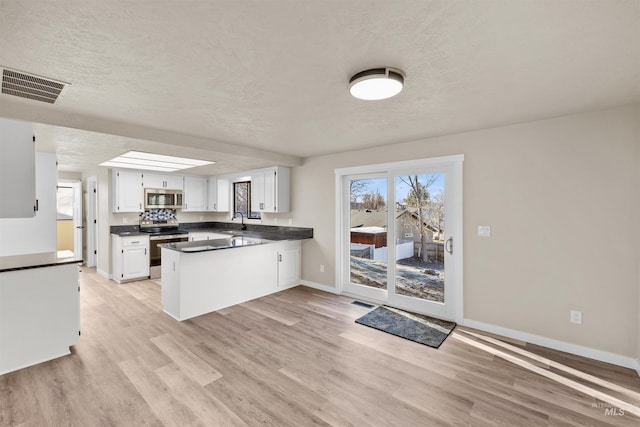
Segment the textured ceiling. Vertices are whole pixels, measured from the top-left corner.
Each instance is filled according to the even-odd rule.
[[[192,154],[219,161],[215,170],[222,172],[276,163],[296,165],[305,157],[640,102],[640,0],[595,2],[555,0],[485,1],[370,1],[352,0],[330,1],[279,0],[257,1],[184,1],[0,0],[0,65],[71,83],[63,98],[52,106],[0,94],[0,115],[44,123],[37,128],[43,149],[58,151],[61,169],[81,170],[131,148],[164,152],[190,146]],[[400,67],[407,74],[405,90],[395,98],[376,102],[359,101],[348,96],[347,80],[358,71],[382,66]]]

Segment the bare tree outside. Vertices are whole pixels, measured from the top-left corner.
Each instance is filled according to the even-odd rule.
[[[368,180],[350,180],[350,200],[352,209],[358,203],[358,199],[362,197],[367,191],[367,186]]]
[[[442,233],[444,226],[444,194],[441,190],[435,193],[430,194],[429,201],[429,207],[426,213],[427,215],[427,223],[433,226],[437,230],[438,236],[437,241],[441,239],[440,233]]]
[[[361,207],[364,209],[379,210],[385,208],[386,204],[384,197],[380,193],[378,189],[376,189],[375,192],[371,191],[363,194],[362,197],[362,203]]]
[[[426,254],[424,250],[426,237],[429,225],[427,215],[430,200],[429,187],[433,185],[439,177],[433,173],[432,175],[421,175],[423,181],[419,180],[419,175],[399,176],[398,178],[400,181],[409,186],[410,190],[407,196],[406,201],[408,207],[416,209],[416,213],[418,218],[418,223],[417,227],[420,235],[420,247],[422,248],[420,252],[420,258],[424,263],[426,260]]]

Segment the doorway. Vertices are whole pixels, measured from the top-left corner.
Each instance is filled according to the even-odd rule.
[[[462,321],[462,155],[375,165],[336,170],[338,198],[338,281],[344,294],[447,320]]]
[[[67,251],[72,252],[78,259],[82,258],[83,243],[82,204],[82,183],[79,181],[71,181],[61,180],[58,181],[56,197],[57,201],[57,251]]]

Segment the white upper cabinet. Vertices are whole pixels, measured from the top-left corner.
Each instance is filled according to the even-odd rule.
[[[35,156],[36,176],[36,196],[38,209],[34,216],[31,206],[32,217],[26,218],[0,218],[0,256],[7,256],[56,251],[56,231],[57,203],[56,198],[57,174],[56,157],[55,153],[37,152]]]
[[[277,166],[252,172],[251,179],[251,207],[252,211],[277,213],[288,212],[290,208],[290,168]]]
[[[0,118],[0,201],[0,218],[32,218],[35,214],[36,192],[35,159],[35,151],[32,126],[31,122],[25,122]]]
[[[144,204],[143,176],[142,172],[138,171],[121,169],[112,169],[112,211],[120,213],[125,212],[143,212]]]
[[[224,178],[213,176],[208,177],[208,211],[227,212],[231,209],[229,207],[230,203],[229,199],[230,187],[230,181]]]
[[[200,212],[207,211],[207,177],[199,176],[184,176],[183,203],[183,212]]]
[[[183,175],[162,174],[143,172],[143,188],[162,189],[179,190],[183,190]]]

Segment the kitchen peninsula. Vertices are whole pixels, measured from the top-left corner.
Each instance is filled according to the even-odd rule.
[[[307,228],[248,225],[246,230],[235,228],[230,229],[221,224],[206,230],[215,233],[214,239],[166,244],[162,246],[162,297],[163,311],[181,321],[286,289],[299,284],[300,276],[301,239],[313,238],[313,229]],[[221,238],[221,234],[229,236]]]
[[[0,375],[62,356],[70,354],[70,346],[77,344],[79,337],[80,326],[78,270],[77,264],[83,262],[67,251],[62,251],[0,257]]]

